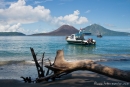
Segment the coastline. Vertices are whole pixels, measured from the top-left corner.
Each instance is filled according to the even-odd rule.
[[[55,81],[49,82],[33,83],[25,83],[21,80],[20,82],[20,80],[8,79],[0,79],[0,87],[68,87],[66,86],[71,87],[95,87],[99,86],[106,87],[130,87],[130,83],[123,81],[115,79],[99,74],[87,71],[76,71],[74,72],[73,72],[60,78]]]
[[[68,87],[94,87],[98,86],[111,87],[111,86],[116,87],[130,87],[130,85],[124,84],[128,82],[125,82],[109,78],[109,77],[94,73],[89,73],[85,71],[78,72],[78,75],[76,71],[68,75],[64,76],[64,78],[62,78],[53,82],[48,82],[33,84],[24,83],[20,77],[20,76],[24,76],[24,77],[28,76],[33,77],[34,75],[34,79],[37,75],[35,64],[32,63],[32,56],[30,53],[29,46],[33,47],[38,54],[38,58],[41,58],[41,54],[46,51],[45,58],[49,57],[53,60],[55,56],[56,50],[61,49],[63,48],[65,52],[65,58],[67,61],[71,61],[79,59],[82,60],[87,59],[98,60],[105,65],[112,67],[124,69],[129,71],[130,69],[129,62],[130,64],[129,46],[130,42],[130,38],[126,37],[112,37],[114,38],[108,37],[103,37],[102,39],[96,38],[99,41],[95,47],[85,47],[74,45],[65,44],[64,37],[25,37],[4,37],[0,39],[2,43],[1,48],[1,59],[0,73],[1,77],[0,82],[0,87]],[[106,43],[109,41],[111,43]],[[112,83],[116,85],[113,86]]]

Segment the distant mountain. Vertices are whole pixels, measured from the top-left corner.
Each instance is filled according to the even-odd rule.
[[[62,26],[55,30],[51,32],[45,33],[31,34],[34,36],[65,36],[77,33],[79,30],[78,30],[72,26],[68,25],[62,25]]]
[[[0,32],[0,36],[25,36],[25,34],[18,32]]]
[[[90,33],[93,35],[97,35],[96,36],[100,34],[104,36],[126,36],[130,35],[130,33],[123,32],[113,31],[103,27],[101,25],[95,24],[91,24],[93,25],[88,26],[82,29],[85,31],[83,32]],[[72,26],[68,25],[62,25],[62,26],[55,30],[51,32],[45,33],[41,33],[33,34],[30,36],[66,36],[77,33],[80,31],[78,30]]]
[[[85,32],[89,32],[93,34],[91,35],[96,35],[100,34],[104,36],[126,36],[130,35],[130,33],[122,32],[113,31],[105,28],[97,24],[93,24],[89,26],[88,26],[84,28],[83,28]]]

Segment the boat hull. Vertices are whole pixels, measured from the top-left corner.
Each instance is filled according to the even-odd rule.
[[[73,44],[84,45],[95,45],[97,43],[93,42],[89,43],[81,41],[69,41],[71,40],[67,41],[69,44]]]

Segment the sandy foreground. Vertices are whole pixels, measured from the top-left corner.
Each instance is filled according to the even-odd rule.
[[[50,82],[34,83],[24,83],[22,80],[21,78],[21,81],[15,80],[1,79],[0,82],[0,87],[130,87],[130,83],[122,81],[107,77],[107,76],[102,75],[90,72],[84,71],[78,71],[74,72],[65,76],[62,77],[62,78],[55,80],[57,81]]]

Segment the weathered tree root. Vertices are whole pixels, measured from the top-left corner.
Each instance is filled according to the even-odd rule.
[[[64,59],[64,55],[63,50],[58,50],[55,58],[54,64],[52,66],[46,65],[45,67],[55,72],[54,73],[54,74],[44,77],[42,77],[38,79],[37,78],[37,82],[46,81],[46,80],[55,78],[59,77],[63,75],[65,75],[74,71],[81,70],[87,70],[101,74],[117,79],[125,81],[130,82],[130,74],[129,72],[125,72],[125,71],[110,67],[99,64],[97,64],[97,63],[90,60],[81,60],[77,61],[69,62]]]

